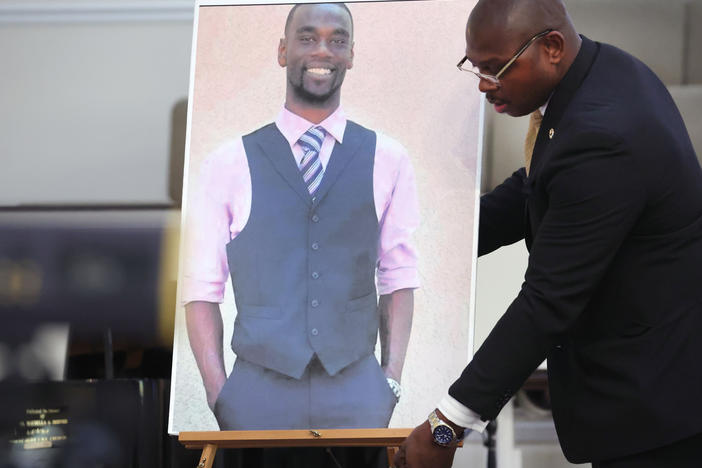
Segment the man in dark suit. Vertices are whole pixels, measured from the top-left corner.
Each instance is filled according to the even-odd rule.
[[[479,254],[483,254],[525,238],[530,254],[523,288],[429,420],[414,430],[396,457],[397,466],[450,466],[456,441],[469,429],[482,430],[486,421],[494,418],[540,362],[547,358],[553,414],[561,446],[568,460],[578,463],[591,461],[595,467],[690,467],[702,464],[702,341],[697,337],[702,326],[702,172],[680,115],[664,85],[644,64],[624,52],[578,35],[560,0],[481,0],[470,15],[467,27],[467,52],[462,67],[478,76],[480,89],[498,112],[519,116],[533,113],[534,146],[527,151],[527,165],[481,199]]]

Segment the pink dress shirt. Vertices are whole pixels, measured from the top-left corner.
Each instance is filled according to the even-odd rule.
[[[240,233],[248,221],[251,207],[251,178],[242,139],[239,137],[223,145],[207,157],[201,167],[198,189],[190,198],[187,215],[183,282],[181,299],[184,304],[194,301],[222,303],[229,271],[225,246]],[[384,295],[400,289],[419,287],[416,252],[410,236],[419,224],[419,214],[414,173],[406,150],[396,141],[377,132],[373,178],[374,202],[380,229],[376,278],[379,295]],[[303,155],[298,140],[314,124],[283,108],[274,122],[289,143],[298,167]],[[346,117],[340,107],[319,125],[327,131],[319,156],[324,170],[327,166],[335,142],[343,143]]]

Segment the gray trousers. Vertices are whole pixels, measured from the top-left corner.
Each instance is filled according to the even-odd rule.
[[[311,361],[300,379],[296,379],[238,358],[215,403],[214,412],[221,430],[250,430],[348,428],[374,428],[387,427],[395,405],[396,400],[375,357],[371,354],[348,366],[334,376],[329,376],[316,358]]]

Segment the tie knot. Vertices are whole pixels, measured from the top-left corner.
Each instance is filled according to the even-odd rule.
[[[537,109],[530,114],[530,117],[532,125],[540,125],[543,119],[543,115],[541,113],[539,109]]]
[[[319,126],[315,126],[306,131],[299,139],[299,143],[305,151],[309,151],[311,149],[318,153],[320,149],[325,136],[325,130]]]

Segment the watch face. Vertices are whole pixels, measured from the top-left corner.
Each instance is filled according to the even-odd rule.
[[[451,443],[454,438],[454,434],[451,428],[445,425],[439,425],[434,429],[433,434],[434,440],[439,444],[443,445],[447,445]]]

